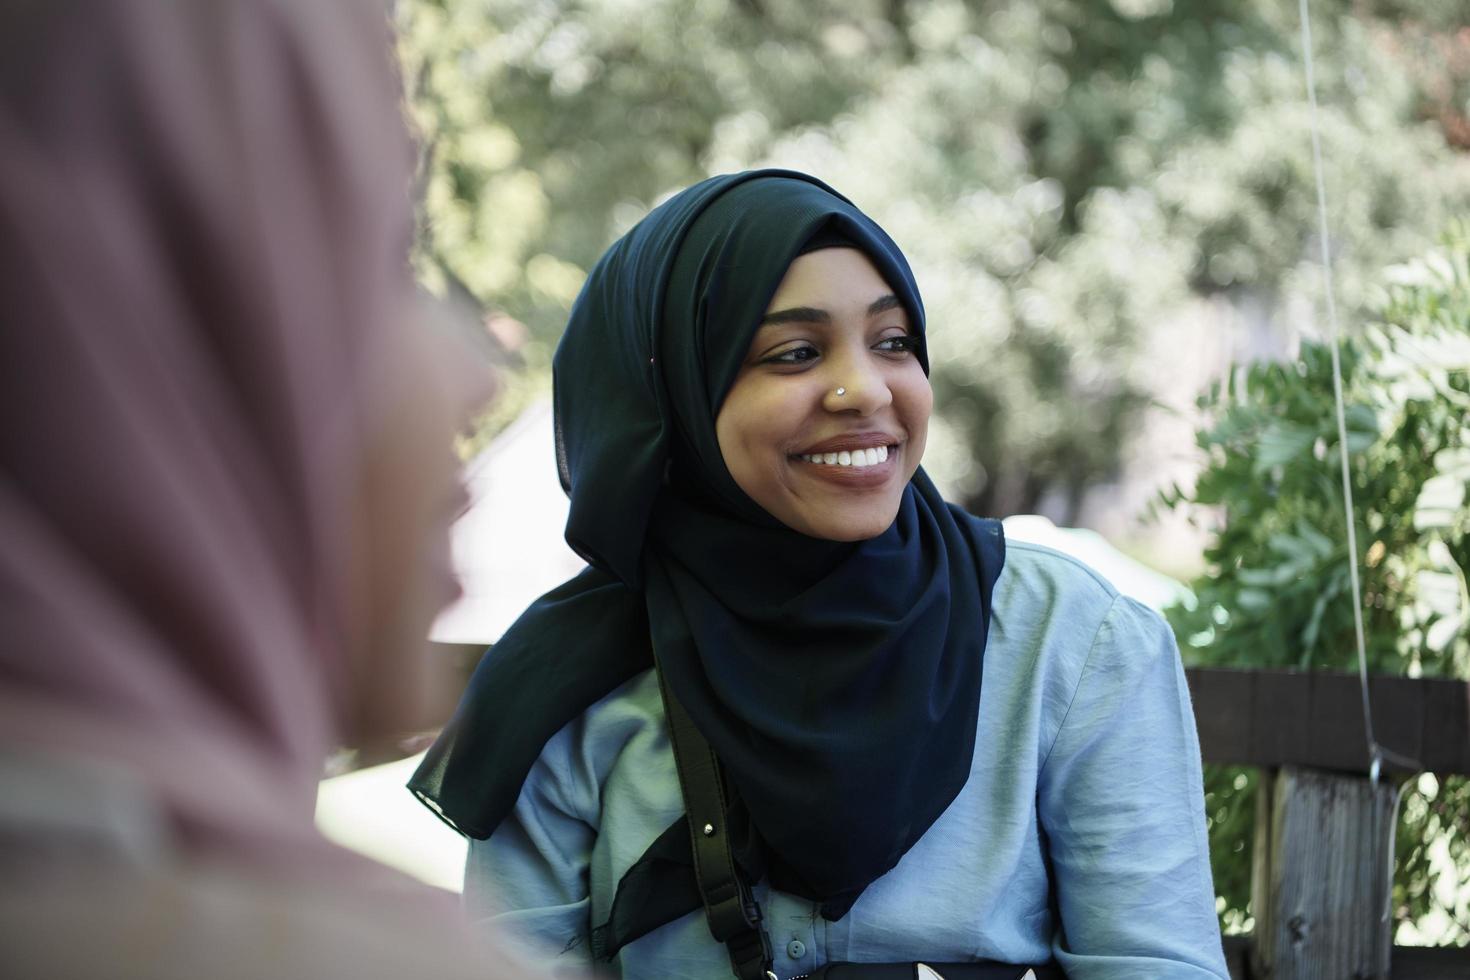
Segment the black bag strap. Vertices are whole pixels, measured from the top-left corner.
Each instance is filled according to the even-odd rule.
[[[718,758],[681,703],[675,698],[656,666],[692,843],[696,879],[713,937],[727,947],[737,980],[777,980],[769,937],[763,926],[761,910],[734,861],[726,821],[726,796]],[[936,964],[930,968],[921,963],[883,964],[828,963],[812,977],[881,980],[888,977],[919,978],[936,975],[943,980],[1005,980],[1023,977],[1027,967],[992,963]],[[1061,980],[1063,974],[1052,965],[1032,967],[1037,980]]]
[[[734,862],[726,822],[726,798],[717,756],[686,711],[669,689],[662,672],[657,672],[692,842],[695,875],[713,938],[727,946],[735,976],[741,980],[777,980],[772,968],[773,958],[769,937],[763,927],[760,908]]]

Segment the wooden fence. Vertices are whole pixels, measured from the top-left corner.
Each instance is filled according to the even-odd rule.
[[[1391,885],[1390,824],[1396,817],[1394,787],[1407,773],[1387,766],[1376,788],[1366,779],[1370,764],[1357,674],[1192,668],[1187,672],[1205,762],[1261,767],[1251,885],[1256,934],[1227,940],[1227,957],[1236,980],[1401,980],[1444,980],[1470,977],[1470,948],[1393,947],[1391,918],[1385,916]],[[1470,774],[1470,684],[1451,680],[1371,677],[1369,685],[1376,741],[1438,776]]]

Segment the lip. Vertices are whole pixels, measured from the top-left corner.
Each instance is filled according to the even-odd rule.
[[[850,433],[833,437],[802,449],[792,455],[797,458],[803,455],[847,451],[885,446],[895,447],[903,443],[901,438],[885,433],[873,431],[869,432]]]
[[[879,442],[890,447],[887,459],[879,463],[863,467],[813,463],[798,456],[792,457],[791,462],[801,473],[849,490],[875,489],[887,485],[900,468],[901,455],[904,443]],[[873,444],[861,446],[845,441],[842,448],[876,448]],[[827,452],[841,451],[840,449],[823,450]]]

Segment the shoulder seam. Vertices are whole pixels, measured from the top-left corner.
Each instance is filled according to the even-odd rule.
[[[1104,592],[1110,599],[1115,598],[1121,593],[1107,578],[1087,564],[1069,554],[1050,547],[1032,542],[1007,539],[1006,546],[1008,553],[1014,550],[1025,550],[1060,559],[1082,571],[1095,583],[1101,587]]]
[[[1120,593],[1115,592],[1109,606],[1100,619],[1089,647],[1088,653],[1080,670],[1070,698],[1044,757],[1037,770],[1037,782],[1039,783],[1071,712],[1104,628],[1107,626],[1120,599],[1126,598]]]

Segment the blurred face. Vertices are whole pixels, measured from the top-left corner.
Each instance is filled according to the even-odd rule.
[[[352,674],[343,735],[357,746],[439,724],[444,666],[428,656],[427,633],[437,614],[461,593],[450,560],[449,527],[468,503],[452,441],[490,396],[494,379],[487,359],[440,317],[418,315],[417,322],[392,332],[378,404],[368,406],[373,431],[357,495],[352,563],[356,604],[350,664]]]
[[[892,290],[860,250],[831,247],[797,257],[779,285],[715,422],[722,456],[734,480],[751,499],[790,528],[816,538],[852,542],[878,536],[894,522],[905,486],[921,462],[933,394],[917,356],[908,316]]]

